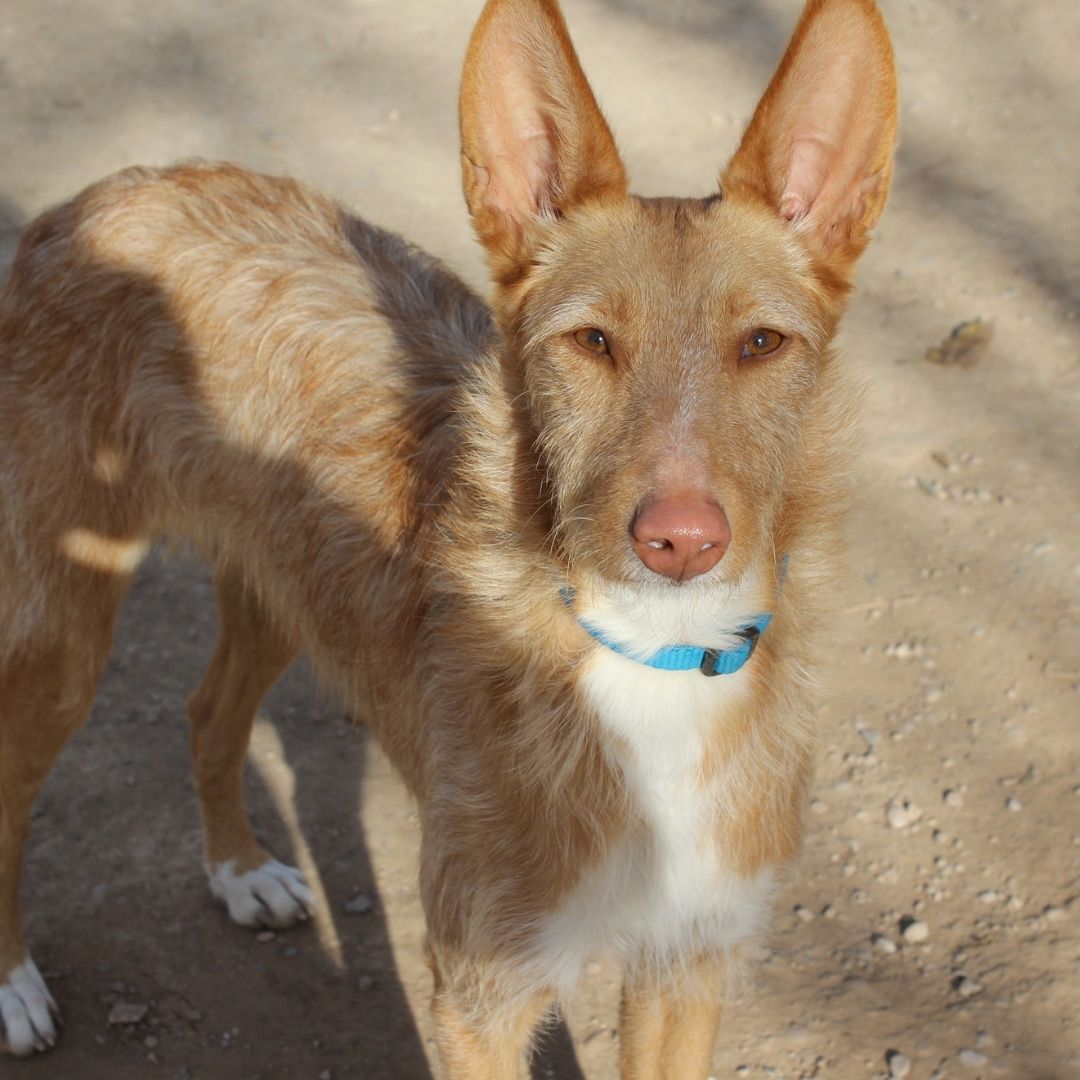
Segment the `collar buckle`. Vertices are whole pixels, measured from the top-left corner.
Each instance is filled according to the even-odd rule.
[[[738,669],[726,667],[731,657],[731,653],[725,653],[719,650],[708,648],[704,650],[700,668],[701,673],[709,678]],[[756,649],[761,633],[760,628],[754,624],[739,629],[736,633],[746,643],[736,651],[739,657],[738,668],[748,661]],[[721,667],[721,657],[725,658],[725,667]]]

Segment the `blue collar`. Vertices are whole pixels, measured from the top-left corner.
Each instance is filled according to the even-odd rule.
[[[645,659],[632,655],[625,645],[611,639],[597,626],[579,615],[575,616],[583,629],[595,639],[618,654],[655,669],[670,671],[700,670],[706,676],[735,673],[740,670],[753,654],[760,636],[771,622],[772,615],[765,612],[735,632],[743,643],[733,649],[723,650],[690,645],[675,645],[665,647]],[[565,586],[560,592],[565,605],[573,607],[574,590]]]

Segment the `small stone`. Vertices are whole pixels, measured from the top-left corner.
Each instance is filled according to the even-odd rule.
[[[917,821],[922,817],[922,810],[907,800],[894,800],[887,805],[886,812],[886,818],[889,825],[895,829],[903,829]]]
[[[988,1060],[987,1056],[979,1051],[972,1049],[964,1049],[959,1052],[958,1057],[961,1064],[969,1068],[978,1068],[986,1064]]]
[[[1001,899],[1001,895],[997,890],[991,889],[983,890],[978,893],[978,899],[985,904],[992,904],[997,902]]]
[[[365,992],[371,990],[374,985],[375,980],[371,975],[363,974],[358,977],[357,982],[357,987],[360,991]]]
[[[946,805],[955,808],[964,806],[964,799],[963,795],[959,790],[953,789],[948,789],[943,792],[943,800]]]
[[[900,922],[901,934],[906,943],[920,943],[926,941],[929,936],[929,927],[925,922],[906,915]]]
[[[1006,799],[1005,806],[1010,811],[1016,812],[1022,810],[1023,806],[1020,800],[1015,797],[1011,796]]]
[[[952,983],[953,987],[962,998],[970,998],[980,993],[983,989],[982,985],[975,980],[970,978],[965,975],[960,975],[955,977]]]
[[[815,917],[814,912],[802,904],[797,904],[794,908],[794,913],[799,920],[803,922],[811,922]]]
[[[107,1021],[109,1025],[133,1025],[142,1021],[147,1015],[149,1008],[146,1004],[138,1003],[118,1003],[110,1009]]]
[[[371,898],[366,894],[360,893],[344,903],[343,908],[346,913],[351,915],[368,913],[372,910],[373,904]]]
[[[875,933],[871,935],[871,942],[874,947],[884,954],[889,955],[896,953],[897,949],[896,943],[886,935]]]
[[[256,941],[264,943],[275,940],[277,934],[273,931],[265,930],[256,934]]]
[[[323,1069],[318,1075],[319,1080],[332,1080],[332,1072],[328,1069]]]
[[[911,1068],[911,1062],[904,1054],[894,1049],[886,1050],[885,1058],[889,1071],[890,1078],[903,1078],[909,1075]]]
[[[144,1044],[148,1050],[154,1050],[158,1045],[159,1041],[155,1036],[151,1035],[144,1038]]]

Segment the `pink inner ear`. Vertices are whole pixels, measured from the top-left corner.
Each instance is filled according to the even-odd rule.
[[[827,251],[852,242],[860,248],[881,210],[891,171],[891,156],[895,135],[895,78],[889,39],[872,0],[812,0],[725,176],[753,187],[797,230]]]
[[[780,201],[780,213],[785,219],[797,222],[807,217],[816,198],[824,185],[831,161],[837,149],[828,143],[825,136],[809,135],[795,138],[791,153],[791,159],[784,191]]]
[[[790,134],[790,151],[779,210],[786,219],[798,222],[818,211],[814,216],[820,221],[820,212],[836,209],[826,205],[841,197],[839,192],[825,190],[853,179],[843,167],[845,157],[862,157],[859,146],[864,137],[856,118],[856,98],[859,79],[858,59],[841,53],[819,68],[798,64],[793,72],[793,84],[786,111],[797,112],[784,118]]]
[[[490,108],[482,118],[479,134],[489,181],[485,196],[488,205],[520,224],[525,218],[542,215],[550,199],[549,193],[556,168],[551,132],[537,105],[540,96],[527,71],[511,61],[518,58],[512,53],[504,64],[507,75],[490,87]]]

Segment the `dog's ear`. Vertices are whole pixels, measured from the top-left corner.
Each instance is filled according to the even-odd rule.
[[[815,255],[844,279],[867,242],[870,230],[880,217],[890,187],[897,126],[897,93],[895,67],[888,33],[874,0],[809,0],[795,34],[720,183],[727,193],[745,192],[762,199],[802,235]]]
[[[465,61],[460,100],[460,114],[464,191],[476,232],[487,249],[497,278],[506,284],[526,272],[538,229],[584,203],[626,196],[626,175],[612,136],[586,80],[555,0],[489,0],[473,33]]]

